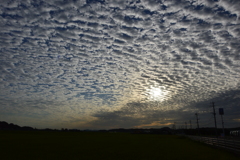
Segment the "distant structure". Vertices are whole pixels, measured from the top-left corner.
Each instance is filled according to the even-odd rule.
[[[217,129],[216,116],[215,107],[214,102],[212,102],[213,112],[215,125],[216,137],[218,134]]]
[[[236,137],[240,137],[240,130],[232,130],[234,131],[230,131],[230,135]]]
[[[198,113],[195,113],[197,121],[197,125],[198,133],[199,135],[199,122],[198,119],[199,121],[198,117]]]
[[[224,125],[223,118],[224,112],[223,108],[219,108],[219,115],[221,115],[222,125],[222,130],[223,130],[222,135],[224,138],[225,134],[224,129]]]

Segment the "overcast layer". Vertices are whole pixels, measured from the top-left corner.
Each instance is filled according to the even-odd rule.
[[[215,102],[216,110],[222,107],[225,111],[224,119],[226,127],[240,127],[240,121],[240,16],[240,1],[234,0],[143,0],[136,1],[108,0],[99,1],[95,0],[58,1],[52,0],[45,1],[36,0],[0,0],[0,120],[39,128],[68,128],[91,129],[126,128],[157,128],[167,126],[171,127],[174,121],[179,128],[191,119],[194,129],[196,120],[195,113],[199,113],[200,127],[210,127],[214,126],[212,110],[210,102]],[[220,116],[217,115],[218,126],[220,127]]]

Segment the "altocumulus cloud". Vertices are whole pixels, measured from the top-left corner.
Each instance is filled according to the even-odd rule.
[[[224,0],[151,0],[128,1],[104,0],[100,1],[88,0],[52,1],[30,0],[25,1],[17,0],[0,2],[0,104],[0,110],[1,120],[41,128],[49,127],[56,128],[62,128],[99,129],[121,127],[157,127],[170,126],[175,122],[180,125],[187,121],[195,119],[194,113],[199,112],[202,127],[213,126],[210,102],[215,102],[217,108],[223,107],[226,112],[225,118],[227,127],[234,127],[239,126],[240,88],[240,18],[240,1]]]

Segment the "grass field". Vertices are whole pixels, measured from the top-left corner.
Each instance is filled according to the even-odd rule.
[[[84,132],[48,132],[34,131],[30,132],[24,131],[0,131],[0,160],[6,160],[11,159],[18,160],[22,159],[27,160],[52,160],[56,159],[71,160],[98,160],[96,159],[110,160],[186,160],[238,160],[238,158],[228,152],[210,147],[200,143],[182,137],[169,135],[134,134],[122,133],[98,133],[92,132],[88,133]]]

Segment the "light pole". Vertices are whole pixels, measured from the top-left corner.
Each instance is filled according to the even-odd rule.
[[[215,125],[216,137],[218,137],[217,126],[216,119],[216,115],[214,102],[212,102],[213,112]]]
[[[222,123],[223,137],[225,136],[224,127],[224,123],[223,118],[224,112],[223,108],[219,108],[219,115],[221,115]]]
[[[195,113],[197,121],[198,134],[199,136],[199,124],[198,119],[199,121],[198,117],[198,113]]]

